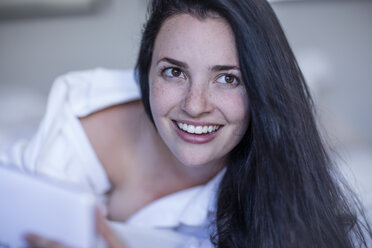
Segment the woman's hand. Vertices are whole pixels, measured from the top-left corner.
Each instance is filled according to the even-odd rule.
[[[24,238],[28,244],[29,247],[38,248],[68,248],[68,247],[60,243],[43,237],[36,234],[30,233],[31,234],[26,234]]]
[[[99,210],[96,210],[95,216],[96,220],[96,227],[98,232],[104,239],[106,243],[108,248],[128,248],[112,229],[109,226],[105,218]],[[25,239],[29,246],[35,248],[69,248],[65,245],[60,243],[43,237],[36,234],[29,233],[25,235]]]

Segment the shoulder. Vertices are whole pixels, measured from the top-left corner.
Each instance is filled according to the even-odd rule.
[[[88,115],[80,118],[79,119],[88,135],[96,137],[103,136],[105,137],[101,137],[106,139],[101,141],[108,141],[107,138],[118,138],[119,135],[130,136],[139,127],[138,123],[144,119],[145,115],[144,108],[141,101],[137,100],[138,101],[132,101],[111,106]],[[104,136],[105,134],[111,134],[108,136]]]
[[[110,138],[109,134],[116,133],[116,135],[126,132],[117,128],[120,117],[129,118],[130,114],[116,114],[121,111],[128,112],[133,102],[139,102],[140,95],[132,70],[118,70],[96,69],[83,71],[71,72],[58,77],[54,82],[49,95],[45,113],[36,133],[22,150],[13,161],[17,160],[24,167],[31,172],[70,180],[84,181],[90,187],[93,180],[97,185],[104,181],[100,175],[98,179],[94,172],[93,168],[101,174],[101,165],[97,159],[97,149],[92,150],[88,140],[102,139],[107,133],[105,140]],[[84,169],[85,163],[91,167],[85,174]],[[81,121],[84,127],[81,126],[79,120],[85,117],[87,120]],[[83,179],[89,176],[89,180]],[[105,124],[100,127],[100,123]]]
[[[106,172],[111,182],[118,181],[114,179],[120,177],[120,181],[122,178],[126,168],[137,160],[135,156],[136,152],[136,148],[139,142],[138,135],[144,122],[150,122],[146,115],[141,101],[139,100],[108,107],[79,119],[93,148]]]
[[[117,70],[98,68],[97,69],[81,71],[70,72],[57,78],[53,84],[48,101],[48,106],[63,105],[69,105],[70,110],[77,116],[80,117],[85,116],[105,108],[125,102],[140,99],[140,92],[137,83],[136,83],[133,70]]]

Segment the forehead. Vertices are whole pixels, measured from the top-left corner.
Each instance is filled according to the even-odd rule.
[[[218,16],[208,17],[202,19],[186,14],[179,14],[170,17],[163,23],[157,36],[155,41],[153,55],[155,57],[172,56],[183,60],[203,58],[203,60],[210,60],[211,63],[222,60],[231,63],[237,63],[237,55],[234,36],[230,26],[226,20]]]

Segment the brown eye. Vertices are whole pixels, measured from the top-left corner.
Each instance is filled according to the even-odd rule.
[[[225,81],[228,83],[233,83],[234,81],[234,77],[230,75],[226,75],[225,77]]]
[[[224,84],[232,84],[234,85],[239,84],[239,81],[237,77],[231,74],[224,74],[218,77],[217,82]]]
[[[181,74],[181,70],[180,70],[176,68],[172,68],[171,72],[172,76],[177,77],[179,77]]]
[[[185,76],[181,69],[172,67],[170,68],[168,68],[163,71],[163,75],[170,78],[185,78]]]

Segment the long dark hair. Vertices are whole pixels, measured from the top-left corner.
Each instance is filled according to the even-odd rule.
[[[313,114],[313,103],[301,72],[276,16],[268,3],[264,0],[152,0],[149,19],[144,29],[136,70],[141,89],[143,102],[148,115],[152,119],[149,101],[149,88],[148,79],[155,39],[164,20],[173,15],[186,13],[202,19],[216,13],[228,21],[234,33],[241,71],[250,102],[250,123],[247,132],[240,143],[231,151],[225,175],[219,186],[216,219],[216,233],[210,237],[217,247],[286,247],[335,247],[340,248],[345,247],[368,246],[366,238],[371,236],[371,230],[366,221],[360,221],[364,215],[352,194],[345,195],[346,187],[333,172],[332,164],[316,126]]]

